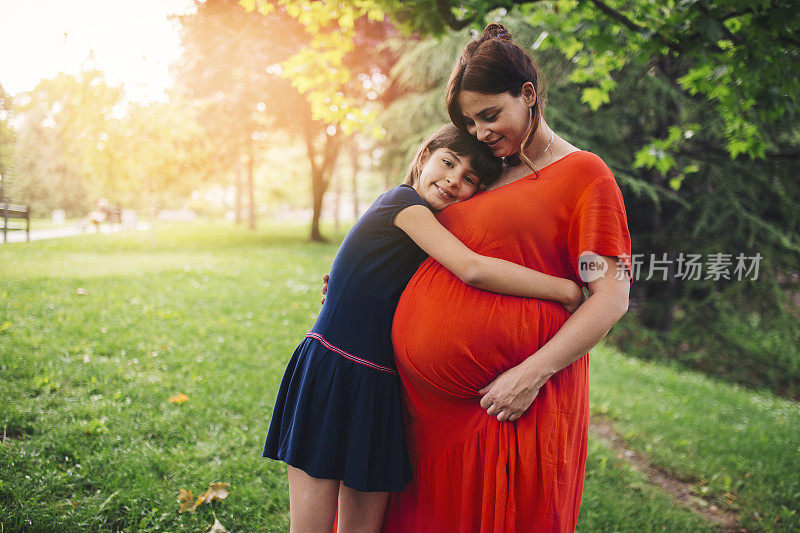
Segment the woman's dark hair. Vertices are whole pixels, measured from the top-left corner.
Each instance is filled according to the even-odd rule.
[[[469,157],[471,166],[480,180],[480,185],[485,187],[495,182],[499,177],[502,171],[502,161],[494,155],[485,143],[479,141],[473,136],[451,124],[446,124],[424,139],[411,161],[403,183],[413,186],[418,179],[424,165],[431,153],[440,148],[448,148],[458,155]]]
[[[520,146],[519,156],[533,170],[533,166],[524,153],[524,149],[535,132],[544,108],[545,98],[542,76],[536,63],[526,51],[512,41],[511,35],[502,24],[492,23],[485,28],[481,36],[468,44],[454,66],[447,84],[446,102],[449,115],[453,123],[466,132],[466,122],[457,99],[462,91],[470,91],[485,94],[499,94],[507,92],[516,97],[521,93],[522,87],[526,82],[531,82],[536,93],[536,101],[532,109],[531,124]]]

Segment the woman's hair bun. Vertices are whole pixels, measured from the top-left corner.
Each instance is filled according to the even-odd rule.
[[[498,23],[489,23],[484,29],[482,35],[482,40],[487,40],[493,38],[499,38],[510,42],[512,40],[512,36],[504,26]]]

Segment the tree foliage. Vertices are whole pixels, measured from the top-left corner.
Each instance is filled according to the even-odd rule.
[[[7,173],[11,163],[12,150],[14,142],[14,133],[8,122],[12,110],[13,100],[5,91],[1,84],[0,86],[0,179],[4,180],[2,187],[5,187],[3,195],[0,201],[5,201],[11,191],[9,187],[10,183],[10,175]]]
[[[648,70],[655,69],[688,96],[710,101],[724,124],[728,152],[734,157],[743,153],[753,157],[776,155],[798,157],[795,152],[787,152],[780,139],[768,134],[770,125],[777,124],[783,116],[797,116],[800,91],[800,14],[792,2],[763,0],[671,0],[663,3],[640,0],[561,0],[551,1],[479,0],[464,2],[429,0],[409,3],[377,2],[409,27],[421,32],[438,33],[445,28],[457,30],[471,25],[481,27],[491,10],[517,8],[526,22],[549,33],[542,43],[555,46],[577,65],[571,80],[584,85],[583,100],[594,109],[608,102],[616,84],[613,75],[627,66]]]
[[[199,122],[196,109],[182,101],[176,96],[168,102],[131,105],[122,124],[122,128],[115,140],[114,147],[118,153],[120,175],[118,181],[128,195],[135,195],[153,215],[158,209],[179,206],[199,184],[211,178],[215,169],[215,145],[205,134]]]
[[[249,170],[251,190],[253,161],[260,151],[252,140],[266,138],[265,131],[281,131],[304,145],[310,170],[313,213],[310,240],[323,240],[319,227],[322,205],[345,135],[365,131],[372,119],[375,94],[371,86],[379,81],[381,56],[376,43],[384,38],[384,17],[371,10],[362,10],[358,4],[342,4],[334,11],[330,3],[208,0],[196,3],[197,13],[178,18],[183,29],[183,41],[186,52],[179,70],[186,93],[208,110],[206,128],[215,136],[231,131],[226,137],[233,162],[244,156]]]
[[[584,2],[566,0],[539,7],[525,6],[527,22],[552,33],[549,44],[557,47],[577,65],[571,80],[588,86],[583,89],[583,99],[594,109],[607,102],[616,86],[614,74],[627,67],[653,70],[694,101],[709,102],[722,121],[727,150],[732,158],[742,154],[760,158],[785,153],[787,147],[770,130],[785,116],[797,115],[800,90],[800,42],[796,33],[800,25],[800,17],[790,2],[738,1],[713,1],[631,2],[592,0]],[[646,154],[663,152],[665,139],[657,139],[645,148],[643,165],[656,166],[663,175],[673,166],[668,159],[647,158]],[[696,130],[704,126],[676,121],[676,127],[666,140],[673,145],[683,131]]]
[[[18,123],[12,166],[9,170],[14,182],[15,200],[31,204],[35,212],[41,215],[48,213],[53,209],[65,209],[73,215],[84,214],[91,207],[92,196],[96,197],[104,192],[102,185],[109,170],[102,151],[116,120],[112,114],[122,99],[122,88],[109,86],[100,71],[88,70],[78,75],[60,74],[53,78],[41,81],[35,89],[16,98],[12,113]]]
[[[379,137],[382,132],[371,127],[377,109],[370,103],[377,98],[371,73],[380,69],[387,56],[378,50],[381,43],[392,30],[385,22],[386,14],[380,6],[368,0],[353,0],[346,2],[322,2],[311,0],[241,0],[240,4],[249,10],[257,10],[266,17],[282,14],[290,18],[307,38],[294,52],[281,63],[281,73],[309,102],[312,118],[334,126],[345,133],[368,132]]]
[[[45,216],[55,209],[64,209],[72,216],[81,216],[90,211],[96,198],[103,197],[125,208],[154,208],[161,200],[172,199],[172,205],[207,176],[210,163],[210,148],[192,109],[175,97],[167,103],[139,104],[124,102],[122,88],[108,85],[101,70],[88,70],[76,75],[60,74],[51,79],[42,80],[32,91],[18,95],[9,113],[14,140],[7,172],[13,184],[13,199],[30,204],[37,215]]]
[[[275,25],[270,25],[266,19],[250,16],[234,1],[195,2],[196,12],[176,17],[180,25],[184,53],[175,68],[181,93],[193,102],[201,111],[200,120],[208,135],[216,140],[216,149],[219,161],[220,176],[236,177],[237,205],[241,205],[241,199],[246,193],[248,200],[248,218],[250,227],[255,229],[256,221],[254,172],[256,152],[255,145],[261,137],[262,130],[283,118],[288,120],[287,109],[297,110],[292,95],[266,68],[282,59],[293,49],[293,41],[280,40],[275,33]],[[247,175],[246,183],[241,181],[242,170]]]

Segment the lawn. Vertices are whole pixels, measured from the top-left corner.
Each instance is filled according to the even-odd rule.
[[[99,234],[0,247],[0,381],[2,440],[0,444],[0,518],[4,531],[199,531],[213,522],[213,513],[229,531],[287,531],[288,498],[283,466],[260,457],[270,411],[284,366],[296,344],[312,324],[319,307],[320,276],[328,270],[337,246],[305,243],[305,227],[274,224],[255,233],[228,226],[161,226],[154,247],[147,233]],[[633,360],[601,346],[592,353],[592,412],[612,421],[629,446],[647,455],[654,464],[696,485],[698,497],[738,513],[742,525],[753,530],[800,531],[797,509],[800,496],[800,408],[798,404],[661,365]],[[712,528],[632,469],[609,448],[594,438],[591,442],[579,531],[693,531]],[[230,496],[191,513],[179,513],[179,489],[201,493],[213,482],[230,483]],[[182,393],[188,400],[173,402]]]

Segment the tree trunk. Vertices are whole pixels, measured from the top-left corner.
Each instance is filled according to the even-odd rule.
[[[393,167],[390,172],[386,172],[384,175],[384,188],[387,190],[391,189],[395,184],[392,180],[396,179],[397,171],[396,167]]]
[[[255,198],[254,193],[254,148],[252,139],[250,139],[248,143],[247,172],[248,204],[249,205],[248,224],[250,230],[256,230],[256,224]]]
[[[242,207],[244,190],[242,175],[242,163],[240,157],[237,166],[236,164],[235,177],[235,224],[237,225],[241,224],[243,218],[242,215]]]
[[[150,178],[145,179],[146,189],[146,201],[149,208],[150,230],[150,241],[151,247],[156,247],[156,231],[157,209],[157,205],[153,188]]]
[[[665,281],[662,274],[654,272],[653,280],[640,284],[639,292],[643,297],[640,313],[642,324],[651,329],[659,331],[669,331],[674,321],[673,312],[679,296],[675,283],[673,265],[669,265],[670,270]],[[674,249],[682,244],[670,237],[665,225],[675,216],[674,207],[667,202],[650,211],[650,225],[649,232],[651,236],[649,248],[645,254],[641,275],[643,280],[647,281],[650,265],[652,261],[661,259],[664,253],[673,254],[681,250]],[[681,115],[680,102],[666,94],[661,102],[663,112],[658,116],[652,132],[644,132],[644,139],[649,135],[659,139],[667,138],[669,129]],[[652,168],[648,173],[648,182],[667,190],[669,178]],[[664,58],[659,64],[661,70],[671,76],[678,77],[674,72],[678,63],[670,58]]]
[[[351,146],[352,181],[352,192],[353,214],[353,219],[357,220],[359,216],[358,191],[358,182],[357,178],[360,169],[359,164],[359,150],[357,145],[354,142]]]
[[[334,231],[338,233],[340,224],[341,196],[341,176],[337,173],[333,174],[335,196],[334,209]]]
[[[328,242],[322,235],[319,228],[323,198],[328,185],[324,179],[322,169],[317,169],[316,172],[312,172],[312,192],[313,210],[310,237],[311,242]]]
[[[319,131],[309,127],[305,133],[306,147],[311,168],[312,188],[312,199],[313,213],[309,239],[313,242],[327,242],[319,230],[319,224],[324,195],[327,190],[340,147],[340,134],[328,135],[323,128],[322,133],[323,152],[322,161],[318,160],[318,150],[316,143],[319,136]]]

